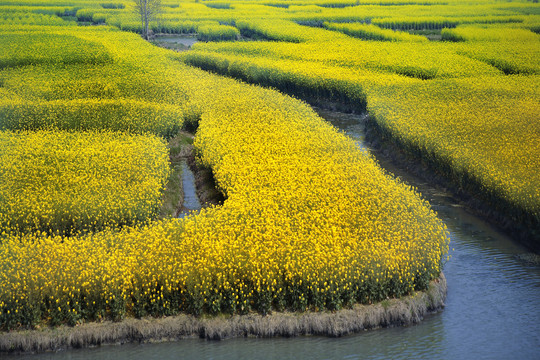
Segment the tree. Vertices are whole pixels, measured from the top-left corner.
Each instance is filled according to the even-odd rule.
[[[161,0],[133,0],[135,4],[135,12],[139,15],[141,19],[142,29],[142,33],[143,37],[147,40],[149,39],[149,23],[155,19],[161,10]]]

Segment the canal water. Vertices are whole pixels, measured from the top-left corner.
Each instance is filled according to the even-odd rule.
[[[162,47],[171,49],[176,50],[186,50],[190,48],[194,44],[198,41],[195,36],[185,35],[160,35],[155,37],[152,41],[154,44]]]
[[[192,339],[171,343],[111,346],[19,357],[25,359],[112,359],[116,360],[155,359],[399,359],[540,359],[540,269],[539,258],[494,229],[485,222],[470,214],[449,194],[414,178],[391,165],[381,161],[382,166],[406,182],[416,187],[431,204],[448,226],[451,238],[450,251],[451,258],[444,268],[448,284],[448,295],[444,311],[428,317],[418,325],[375,330],[339,338],[311,337],[256,339],[242,338],[214,341]],[[362,116],[323,112],[320,114],[357,141],[359,146],[368,151],[367,146],[363,142]]]
[[[191,213],[197,211],[201,209],[201,204],[199,199],[196,193],[196,188],[195,177],[193,173],[189,167],[186,161],[182,161],[182,184],[184,197],[183,202],[183,211],[179,214],[179,218],[182,218]]]

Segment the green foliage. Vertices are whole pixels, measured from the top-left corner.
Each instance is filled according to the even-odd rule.
[[[226,41],[237,40],[241,34],[237,28],[230,26],[216,24],[218,25],[202,25],[197,27],[197,39],[203,41]]]
[[[322,24],[326,29],[339,31],[348,35],[359,38],[369,40],[392,41],[418,41],[416,42],[429,41],[426,37],[414,35],[408,33],[378,28],[378,26],[358,23],[332,23],[326,22]]]
[[[64,34],[53,35],[53,34],[21,32],[17,33],[6,33],[4,32],[0,38],[0,47],[4,49],[0,55],[0,69],[9,66],[13,67],[20,66],[42,64],[64,64],[66,65],[84,63],[89,64],[99,64],[112,62],[112,57],[108,51],[100,44],[79,38],[75,36]]]

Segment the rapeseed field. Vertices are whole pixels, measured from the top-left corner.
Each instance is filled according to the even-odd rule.
[[[155,33],[195,33],[205,41],[184,55],[155,47],[140,38],[141,25],[128,0],[104,4],[84,0],[62,1],[20,0],[0,7],[0,329],[8,329],[150,315],[268,312],[275,310],[333,310],[359,303],[367,304],[425,289],[441,273],[450,240],[445,226],[418,192],[383,171],[375,161],[301,101],[278,92],[214,75],[189,65],[230,75],[251,83],[273,87],[300,97],[323,98],[343,102],[358,110],[368,110],[383,130],[410,148],[429,155],[455,173],[457,182],[462,173],[474,176],[494,198],[503,197],[534,219],[538,219],[538,155],[538,20],[533,3],[487,3],[391,1],[248,1],[164,1],[161,17],[150,26]],[[211,168],[225,202],[179,219],[158,219],[160,198],[170,172],[165,142],[187,124],[196,127],[194,147],[198,163]],[[500,36],[497,29],[513,28],[512,35]],[[96,25],[77,26],[76,21]]]

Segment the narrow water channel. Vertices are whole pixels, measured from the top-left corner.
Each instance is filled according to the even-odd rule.
[[[452,257],[444,269],[449,288],[445,311],[428,317],[419,325],[376,330],[339,338],[311,337],[256,339],[239,338],[220,341],[209,341],[198,339],[185,340],[173,343],[109,346],[56,353],[24,356],[23,359],[149,359],[333,359],[540,359],[540,267],[537,257],[465,210],[452,196],[412,177],[381,160],[381,165],[418,189],[447,224],[451,235],[450,253]],[[363,141],[362,116],[323,112],[324,117],[357,141],[359,146],[368,151]]]
[[[196,188],[195,177],[193,173],[189,167],[186,161],[182,161],[182,184],[184,197],[182,207],[183,211],[179,214],[179,218],[182,218],[191,212],[196,211],[201,209],[201,204],[196,192]]]

